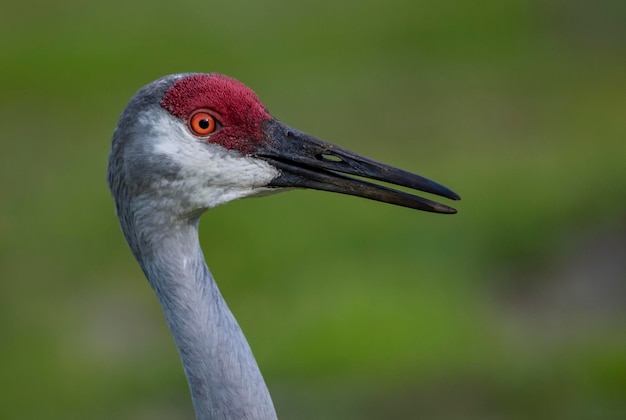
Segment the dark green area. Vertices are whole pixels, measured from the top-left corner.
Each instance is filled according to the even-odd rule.
[[[192,419],[191,405],[179,360],[158,304],[121,236],[104,178],[110,137],[123,106],[139,87],[167,73],[220,71],[253,87],[274,115],[286,123],[334,143],[437,180],[463,195],[456,216],[431,215],[348,197],[316,192],[292,192],[267,198],[240,201],[212,210],[202,220],[202,240],[207,260],[253,348],[283,419],[384,419],[395,418],[472,419],[626,419],[626,3],[622,1],[332,1],[128,2],[66,2],[16,2],[0,6],[0,419]]]

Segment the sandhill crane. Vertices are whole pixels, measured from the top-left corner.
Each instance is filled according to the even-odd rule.
[[[291,128],[273,118],[252,90],[232,78],[214,74],[175,74],[158,79],[138,91],[125,108],[113,135],[108,165],[108,184],[115,201],[116,211],[124,236],[159,300],[178,349],[188,382],[197,419],[276,419],[276,413],[269,393],[246,339],[223,298],[205,262],[198,238],[199,217],[208,209],[235,199],[281,191],[286,188],[308,188],[353,195],[420,210],[439,213],[456,213],[452,208],[420,197],[362,180],[368,178],[431,193],[456,200],[460,197],[441,185],[417,175],[374,161]]]

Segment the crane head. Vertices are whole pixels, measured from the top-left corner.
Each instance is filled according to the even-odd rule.
[[[232,78],[214,74],[180,74],[163,77],[138,91],[124,110],[114,134],[109,159],[108,181],[119,208],[121,200],[141,199],[143,204],[150,203],[156,208],[184,216],[198,215],[207,209],[238,198],[275,192],[288,188],[307,188],[353,195],[415,209],[438,213],[456,213],[453,208],[410,193],[394,189],[368,180],[375,180],[456,200],[461,198],[446,187],[415,174],[367,158],[294,129],[273,118],[252,90]]]

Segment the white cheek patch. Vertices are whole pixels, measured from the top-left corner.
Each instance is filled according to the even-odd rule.
[[[175,179],[162,179],[154,188],[175,200],[180,198],[180,205],[204,209],[213,207],[237,199],[260,193],[267,190],[265,187],[280,174],[279,170],[263,160],[243,155],[237,151],[226,149],[219,145],[206,143],[190,134],[183,122],[166,113],[160,114],[158,119],[151,121],[152,128],[150,141],[153,145],[153,153],[165,156],[181,168]]]

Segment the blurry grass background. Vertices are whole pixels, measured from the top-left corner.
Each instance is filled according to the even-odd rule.
[[[221,71],[252,86],[276,117],[318,137],[437,180],[463,195],[456,216],[431,215],[343,196],[306,191],[232,203],[209,212],[201,222],[201,240],[210,267],[249,340],[272,393],[280,418],[293,419],[619,419],[626,417],[626,2],[620,1],[338,1],[129,1],[85,2],[64,0],[2,3],[0,13],[0,419],[185,419],[193,416],[184,374],[157,301],[123,240],[104,179],[110,139],[122,108],[138,88],[167,73]]]

